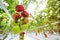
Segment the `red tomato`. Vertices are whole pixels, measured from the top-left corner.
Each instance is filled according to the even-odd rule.
[[[25,11],[24,10],[24,9],[23,5],[16,5],[16,7],[15,7],[17,12]]]
[[[28,17],[29,15],[27,11],[23,11],[22,14],[23,17]]]

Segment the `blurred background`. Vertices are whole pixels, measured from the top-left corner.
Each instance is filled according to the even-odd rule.
[[[19,36],[20,32],[23,32],[23,31],[29,34],[29,33],[36,33],[36,35],[41,33],[42,31],[44,35],[46,36],[47,34],[45,35],[45,33],[47,33],[48,32],[48,35],[49,35],[49,32],[51,34],[57,33],[60,34],[60,0],[2,0],[0,1],[0,34],[6,34],[7,33],[7,36],[10,33],[15,35],[18,34]],[[10,20],[12,18],[13,19],[12,16],[16,12],[16,9],[15,9],[16,5],[23,5],[25,9],[29,13],[28,22],[27,24],[23,24],[21,23],[21,20],[18,21],[18,23],[15,23],[15,21]],[[40,40],[37,36],[36,40]],[[2,1],[2,5],[1,5],[1,1]],[[45,40],[44,38],[43,40]],[[6,8],[4,9],[4,8]],[[28,33],[28,32],[30,32]],[[2,6],[3,5],[3,6]],[[35,39],[35,38],[34,38]],[[38,38],[38,39],[37,39]],[[30,39],[31,40],[31,39]],[[41,39],[42,40],[42,39]],[[48,39],[49,40],[49,39]],[[52,39],[53,40],[53,39]],[[55,39],[54,39],[55,40]],[[59,40],[60,40],[60,39]]]

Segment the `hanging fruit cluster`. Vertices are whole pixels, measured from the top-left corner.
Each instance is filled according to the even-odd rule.
[[[15,6],[16,11],[13,15],[12,18],[13,16],[14,21],[16,21],[16,23],[19,19],[24,18],[22,20],[22,24],[26,24],[28,21],[28,19],[29,15],[27,11],[26,12],[23,6],[24,5],[16,5],[16,8]]]

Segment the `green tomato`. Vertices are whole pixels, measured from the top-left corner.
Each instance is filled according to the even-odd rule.
[[[21,30],[23,31],[27,29],[28,29],[28,25],[26,24],[21,26]]]
[[[2,16],[7,16],[6,13],[3,13]]]
[[[12,31],[15,35],[16,34],[20,32],[20,30],[19,26],[13,26]]]

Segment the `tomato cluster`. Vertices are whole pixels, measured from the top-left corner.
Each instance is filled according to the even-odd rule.
[[[22,16],[24,17],[28,17],[29,15],[27,11],[26,12],[23,6],[24,5],[16,5],[16,10],[17,12],[21,12]]]
[[[15,10],[16,8],[16,13],[12,14],[14,15],[12,16],[15,21],[17,21],[22,17],[23,17],[22,22],[22,24],[26,24],[28,21],[28,19],[29,15],[27,11],[25,11],[25,10],[23,6],[24,5],[16,5]]]

